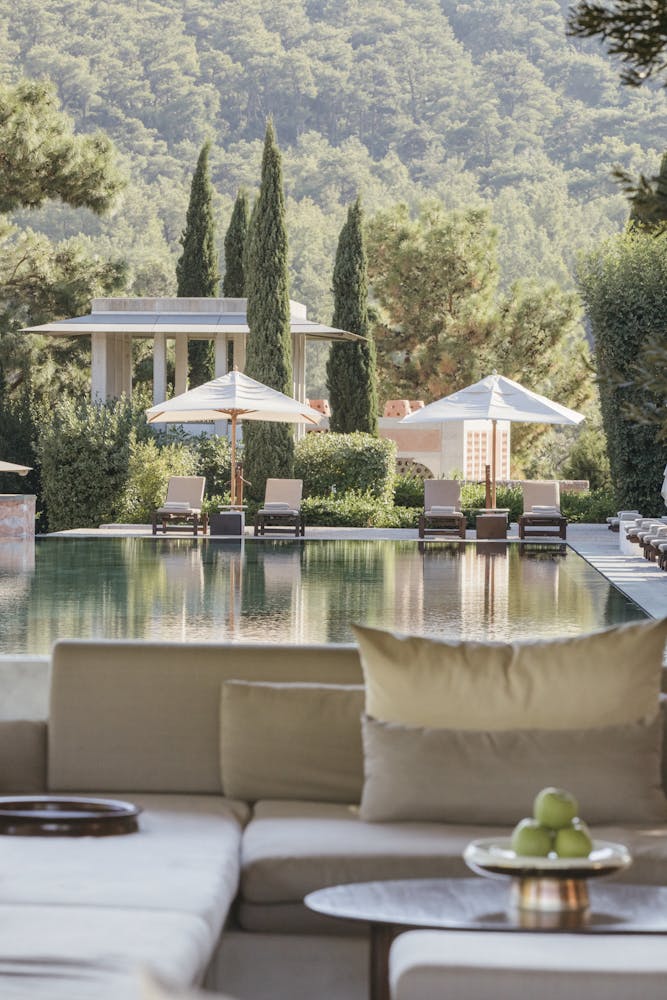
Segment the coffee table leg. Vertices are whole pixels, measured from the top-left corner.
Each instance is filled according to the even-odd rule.
[[[389,975],[389,954],[391,943],[400,931],[392,925],[377,924],[373,923],[370,926],[370,977],[369,1000],[390,1000]]]

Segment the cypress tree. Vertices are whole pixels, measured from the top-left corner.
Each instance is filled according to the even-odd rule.
[[[367,263],[363,232],[363,215],[360,198],[349,207],[347,218],[339,237],[333,276],[334,305],[333,326],[370,339],[363,341],[336,341],[332,344],[327,365],[327,384],[331,408],[330,429],[337,432],[361,431],[378,435],[378,413],[376,379],[376,358],[375,345],[369,334],[367,295]]]
[[[241,189],[238,193],[224,241],[225,271],[223,282],[223,296],[235,298],[245,296],[244,254],[248,231],[248,219],[249,213],[248,196],[245,190]]]
[[[218,254],[215,237],[215,224],[212,206],[212,188],[208,161],[210,144],[207,140],[201,150],[192,180],[185,228],[180,239],[184,251],[176,264],[177,292],[178,297],[214,297],[218,294],[219,278]],[[193,386],[204,383],[214,375],[214,352],[212,343],[208,341],[194,341],[189,344],[188,352],[190,381]]]
[[[271,120],[267,124],[263,155],[260,191],[252,213],[247,246],[245,281],[249,332],[246,355],[246,373],[261,382],[288,395],[292,395],[292,371],[287,240],[281,158]],[[290,478],[293,474],[294,446],[293,429],[288,423],[249,422],[244,425],[244,474],[250,482],[252,495],[262,498],[267,477]]]

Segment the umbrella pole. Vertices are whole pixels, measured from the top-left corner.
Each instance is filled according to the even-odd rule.
[[[492,418],[492,438],[491,461],[491,504],[492,508],[496,509],[496,459],[497,437],[497,420]]]
[[[231,498],[231,505],[235,507],[236,501],[236,428],[237,416],[235,412],[232,412],[231,417],[231,488],[230,492]]]

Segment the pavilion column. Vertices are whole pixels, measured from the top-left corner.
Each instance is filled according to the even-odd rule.
[[[239,371],[244,372],[246,365],[246,334],[236,334],[232,336],[233,348],[233,362]]]
[[[305,402],[306,398],[306,391],[305,350],[306,338],[302,335],[296,335],[292,334],[292,341],[293,386],[293,396],[301,402]],[[296,437],[298,441],[306,434],[305,424],[296,424]]]
[[[94,332],[91,335],[91,398],[93,403],[101,404],[105,402],[109,396],[108,388],[107,337],[106,333]]]
[[[220,377],[225,375],[228,370],[228,335],[224,333],[217,333],[214,340],[215,346],[215,378]]]
[[[166,400],[167,390],[167,368],[166,333],[156,333],[154,337],[153,348],[153,403],[157,404]]]
[[[132,392],[132,334],[118,334],[116,337],[116,355],[115,374],[116,378],[115,395],[118,399],[122,394],[131,399]]]
[[[188,340],[187,336],[175,336],[175,386],[174,388],[175,396],[187,391],[188,371]]]

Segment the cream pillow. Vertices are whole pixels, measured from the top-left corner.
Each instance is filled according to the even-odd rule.
[[[252,801],[263,799],[285,799],[353,803],[359,803],[363,782],[363,759],[360,718],[363,711],[364,693],[362,686],[306,683],[279,683],[230,680],[223,683],[221,699],[221,770],[224,793],[229,797]]]
[[[363,726],[365,781],[359,816],[366,821],[416,821],[513,826],[520,818],[531,814],[533,800],[539,789],[553,784],[568,789],[578,799],[582,818],[592,824],[664,824],[667,820],[667,804],[661,784],[662,718],[650,722],[575,730],[517,729],[502,731],[431,729],[379,722],[364,716]]]
[[[667,631],[667,618],[609,628],[596,633],[553,640],[510,644],[439,640],[416,636],[399,636],[382,630],[353,626],[359,645],[366,689],[366,714],[379,721],[434,728],[487,730],[528,729],[579,729],[652,720],[658,712],[662,667]]]

